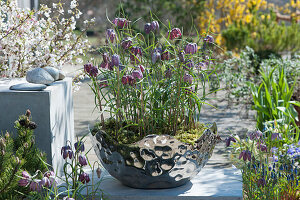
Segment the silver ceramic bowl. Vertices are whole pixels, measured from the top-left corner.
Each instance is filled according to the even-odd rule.
[[[130,145],[116,145],[108,144],[103,137],[104,131],[99,131],[95,136],[91,136],[95,151],[101,163],[110,174],[124,184],[130,187],[147,189],[168,188],[176,187],[186,183],[200,172],[211,156],[216,143],[221,139],[217,134],[217,129],[215,123],[204,131],[203,135],[199,138],[194,146],[187,144],[181,142],[168,135],[149,135],[138,142]]]

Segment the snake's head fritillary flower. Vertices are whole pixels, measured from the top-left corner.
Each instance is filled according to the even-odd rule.
[[[118,67],[120,64],[120,59],[119,55],[115,54],[112,56],[112,65]]]
[[[139,65],[138,67],[141,72],[144,73],[145,69],[143,65]]]
[[[90,180],[89,175],[87,173],[83,172],[79,175],[79,181],[80,181],[84,184],[89,182]]]
[[[190,84],[192,84],[193,80],[193,79],[192,75],[188,74],[185,74],[183,78],[184,82],[186,82]]]
[[[182,36],[181,30],[178,28],[173,28],[172,30],[168,32],[169,39],[172,40],[176,39]]]
[[[48,177],[43,177],[41,181],[39,182],[40,186],[46,187],[50,187],[51,185],[50,181]]]
[[[194,62],[193,61],[189,59],[190,60],[186,60],[185,64],[184,69],[189,70],[191,70],[194,66]]]
[[[26,178],[25,179],[21,179],[18,181],[18,185],[24,187],[28,186],[28,185],[30,181]]]
[[[259,139],[259,138],[263,136],[261,135],[263,135],[261,131],[257,130],[259,131],[248,132],[250,133],[247,134],[250,139],[253,140]]]
[[[169,51],[165,50],[161,55],[161,60],[169,60],[170,59],[170,55]]]
[[[98,179],[99,178],[101,177],[101,169],[98,167],[96,171]]]
[[[151,24],[150,23],[146,23],[144,27],[144,30],[146,34],[149,34],[151,31]]]
[[[180,51],[178,56],[180,61],[180,62],[184,63],[185,61],[185,51],[183,50],[181,51]]]
[[[159,25],[158,21],[152,21],[150,27],[151,25],[151,31],[156,32],[154,31],[158,32],[159,30]]]
[[[209,35],[207,35],[204,39],[204,41],[210,43],[214,43],[214,39],[213,36]]]
[[[22,177],[23,177],[27,179],[31,177],[29,173],[27,171],[23,171],[22,173]]]
[[[37,179],[35,180],[34,180],[30,182],[30,186],[29,187],[31,191],[39,191],[37,192],[41,191],[42,188],[40,184],[38,183],[42,180]]]
[[[76,151],[80,151],[83,152],[85,150],[84,143],[81,141],[79,141],[75,143],[74,146]]]
[[[121,81],[123,85],[127,85],[128,83],[128,77],[127,76],[123,76]]]
[[[265,144],[261,144],[261,142],[258,142],[257,145],[257,147],[259,150],[267,152],[267,146]]]
[[[116,35],[113,29],[107,29],[106,32],[106,39],[107,43],[109,40],[112,44],[113,43],[116,37]]]
[[[98,75],[98,68],[94,66],[93,66],[90,71],[90,76],[95,77]]]
[[[197,48],[197,44],[195,43],[188,43],[185,48],[185,53],[190,54],[195,54],[196,53],[198,49]]]
[[[161,60],[161,54],[158,52],[156,51],[152,53],[152,63],[155,64],[156,62]]]
[[[122,18],[116,18],[113,20],[113,24],[117,27],[121,29],[127,26],[130,21],[126,20],[128,19]]]
[[[251,152],[248,150],[244,150],[240,153],[239,158],[239,159],[243,158],[244,161],[249,160],[247,161],[251,161]]]
[[[131,75],[129,75],[127,76],[128,82],[128,84],[132,86],[136,83],[136,79]]]
[[[87,164],[87,160],[85,156],[83,155],[79,155],[79,162],[81,166],[86,166]]]
[[[126,50],[132,47],[132,39],[130,38],[125,38],[121,43],[122,48]]]
[[[84,65],[84,69],[85,73],[89,74],[91,69],[93,66],[91,63],[88,63]]]
[[[234,137],[230,136],[225,139],[226,147],[229,147],[231,142],[236,142],[236,139]]]
[[[107,53],[103,53],[102,57],[103,59],[104,64],[105,63],[109,63],[110,61],[109,54]]]
[[[142,79],[143,77],[143,75],[141,71],[139,70],[135,70],[132,72],[132,76],[136,79]]]

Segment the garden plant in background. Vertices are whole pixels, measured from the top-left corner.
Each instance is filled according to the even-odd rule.
[[[235,166],[242,171],[243,189],[243,195],[244,199],[263,199],[267,200],[271,199],[290,200],[295,200],[300,198],[299,189],[300,191],[299,180],[299,165],[300,147],[299,143],[294,143],[296,140],[284,140],[283,137],[282,126],[276,123],[275,120],[274,127],[264,132],[258,131],[250,132],[246,139],[241,139],[237,136],[227,138],[226,146],[230,147],[231,154],[231,158]],[[294,130],[287,130],[292,132]]]
[[[206,28],[209,24],[209,31],[216,33],[221,33],[216,37],[216,41],[220,46],[225,47],[229,50],[237,51],[242,50],[245,46],[249,46],[254,49],[256,53],[265,58],[272,53],[277,53],[283,51],[289,51],[294,52],[298,51],[300,46],[299,33],[300,26],[297,22],[300,16],[296,14],[296,10],[300,8],[300,2],[292,0],[284,6],[276,5],[264,0],[231,0],[221,1],[209,0],[205,2],[204,11],[199,16],[196,21],[201,30],[206,30]],[[288,13],[290,17],[290,22],[286,23],[278,22],[278,16],[279,12]]]
[[[22,176],[19,181],[19,185],[32,191],[28,197],[32,199],[54,199],[56,200],[61,199],[62,195],[64,200],[70,200],[79,198],[82,199],[90,198],[94,199],[96,194],[99,198],[103,198],[103,192],[100,188],[101,181],[100,179],[101,175],[101,171],[99,163],[95,162],[92,167],[86,156],[84,142],[83,142],[85,135],[79,141],[74,144],[74,149],[71,144],[67,144],[61,148],[61,157],[65,160],[64,169],[64,177],[58,177],[54,171],[49,170],[43,174],[39,169],[33,176],[26,172],[27,171],[22,172]],[[96,170],[98,180],[96,183],[93,175]],[[92,177],[89,176],[88,171],[88,165],[92,171]],[[97,168],[95,171],[95,166]]]
[[[255,53],[253,49],[246,47],[245,50],[241,51],[239,56],[233,56],[232,52],[227,52],[226,55],[228,58],[222,63],[218,63],[219,76],[220,80],[225,84],[224,88],[226,91],[226,97],[229,105],[235,104],[239,104],[245,106],[248,111],[253,103],[252,93],[249,88],[249,84],[253,84],[258,87],[264,81],[259,71],[270,71],[270,69],[275,69],[273,74],[271,78],[276,82],[279,78],[279,68],[284,68],[284,78],[287,84],[283,86],[291,88],[292,85],[295,84],[294,89],[299,88],[300,69],[300,65],[299,56],[292,57],[291,59],[283,58],[279,58],[272,56],[267,59],[262,59]],[[296,94],[297,90],[294,90],[294,97]],[[293,100],[297,100],[296,96]]]
[[[65,12],[61,3],[53,4],[53,8],[50,8],[44,5],[40,5],[40,9],[35,11],[33,10],[25,10],[18,7],[16,1],[12,0],[0,1],[0,77],[23,77],[29,69],[37,67],[43,67],[50,66],[60,68],[65,64],[72,61],[80,55],[83,55],[89,46],[88,41],[85,37],[85,31],[92,22],[90,21],[86,21],[86,26],[79,35],[73,32],[76,27],[76,22],[80,17],[82,13],[77,8],[78,4],[76,0],[72,0],[68,11]],[[50,13],[55,15],[51,18]],[[68,13],[68,18],[64,15]],[[80,62],[81,58],[76,60]]]
[[[44,164],[46,157],[44,153],[40,152],[37,148],[35,144],[34,133],[34,129],[38,126],[33,122],[31,120],[31,114],[29,110],[27,110],[25,115],[20,116],[18,120],[15,123],[15,127],[17,131],[17,135],[13,136],[12,134],[7,132],[0,135],[0,199],[18,199],[22,197],[22,195],[29,195],[30,190],[19,187],[28,184],[28,182],[20,182],[18,176],[27,176],[28,173],[34,173],[38,170],[45,172],[46,168]]]

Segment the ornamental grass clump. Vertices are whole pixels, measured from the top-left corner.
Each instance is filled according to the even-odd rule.
[[[99,129],[104,130],[110,138],[121,143],[129,143],[134,142],[149,134],[168,134],[176,137],[180,134],[194,134],[195,138],[187,141],[192,142],[199,138],[204,128],[199,122],[199,114],[208,94],[205,88],[211,74],[215,73],[211,57],[213,56],[213,41],[212,36],[204,35],[199,35],[192,37],[184,37],[181,29],[170,24],[166,26],[158,20],[153,20],[142,27],[143,31],[139,32],[131,28],[134,22],[124,18],[117,18],[112,21],[111,26],[106,32],[106,44],[100,47],[99,51],[104,58],[100,63],[88,64],[84,65],[85,71],[92,81],[90,86],[95,95],[95,102],[101,113],[100,122],[94,129],[94,133]],[[103,112],[109,112],[109,119],[104,119]],[[178,137],[182,139],[191,137]]]

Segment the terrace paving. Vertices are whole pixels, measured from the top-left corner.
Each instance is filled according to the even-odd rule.
[[[222,139],[222,141],[215,147],[213,155],[206,165],[206,168],[229,168],[233,166],[228,159],[228,153],[226,152],[224,139],[232,133],[236,133],[241,136],[245,135],[249,131],[255,129],[255,122],[254,118],[255,112],[251,111],[247,117],[241,105],[234,105],[229,107],[227,102],[225,99],[225,91],[219,91],[216,96],[212,96],[208,103],[215,106],[217,109],[204,104],[200,117],[202,122],[216,122],[218,128],[218,132]],[[99,112],[95,109],[94,102],[94,96],[88,85],[89,80],[84,80],[79,90],[73,94],[74,102],[75,136],[81,136],[88,133],[88,127],[93,127],[93,125],[97,120],[99,116]],[[71,67],[73,66],[67,66],[66,71],[68,76],[74,76],[74,70],[79,69],[79,66]],[[88,158],[92,163],[98,159],[93,149],[88,154]],[[90,137],[86,137],[86,145],[87,149],[92,148]]]

